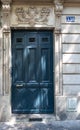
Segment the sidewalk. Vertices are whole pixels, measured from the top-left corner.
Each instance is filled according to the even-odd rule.
[[[80,121],[74,121],[76,120],[72,121],[53,121],[53,123],[49,123],[49,125],[47,122],[47,124],[44,122],[26,122],[28,123],[24,122],[25,123],[21,122],[22,123],[19,122],[14,124],[10,122],[0,123],[0,130],[80,130]]]

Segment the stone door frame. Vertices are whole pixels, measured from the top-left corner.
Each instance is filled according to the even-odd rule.
[[[2,8],[3,18],[2,29],[3,27],[2,31],[3,37],[2,36],[3,50],[3,70],[2,74],[3,73],[2,93],[3,97],[5,95],[9,95],[10,97],[11,91],[11,29],[14,27],[11,27],[10,23],[10,19],[11,3],[13,1],[9,0],[2,0]],[[54,94],[55,96],[55,115],[57,114],[56,111],[56,98],[57,96],[61,96],[63,95],[62,86],[62,53],[61,36],[61,16],[63,8],[63,1],[61,0],[55,0],[54,3],[55,19],[55,27],[46,27],[46,29],[53,29],[54,33],[54,39],[55,39],[53,43],[54,43],[54,47],[55,47],[54,51],[55,55],[54,59],[55,63],[54,68],[54,72],[52,73],[55,73],[55,84],[54,82],[55,90]],[[20,28],[16,26],[15,28],[17,29]],[[23,29],[25,28],[23,27],[19,27]],[[45,29],[44,27],[40,29]],[[26,29],[30,29],[28,28],[26,27]],[[30,27],[31,29],[34,27]],[[33,28],[36,29],[36,28],[37,27]]]

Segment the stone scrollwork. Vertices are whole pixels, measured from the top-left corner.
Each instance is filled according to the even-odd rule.
[[[50,9],[46,7],[41,8],[39,9],[35,7],[30,7],[25,10],[22,6],[21,8],[16,8],[15,12],[16,10],[16,15],[18,19],[18,22],[21,23],[25,23],[30,25],[41,24],[47,24],[48,20],[48,16],[50,15]]]

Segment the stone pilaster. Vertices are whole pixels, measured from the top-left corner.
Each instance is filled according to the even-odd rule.
[[[1,0],[2,4],[2,23],[3,29],[7,31],[7,28],[9,31],[10,23],[10,11],[11,7],[10,6],[11,0]]]
[[[2,21],[3,35],[3,94],[8,94],[9,93],[10,85],[9,80],[10,76],[9,69],[10,60],[9,59],[9,55],[10,41],[10,13],[11,7],[10,6],[11,0],[1,0],[2,4]]]
[[[56,0],[54,1],[55,7],[55,94],[58,95],[62,95],[62,53],[61,38],[61,16],[63,9],[63,0]]]

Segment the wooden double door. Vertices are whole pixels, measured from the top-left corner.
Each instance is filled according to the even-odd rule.
[[[44,113],[42,114],[53,113],[54,111],[54,101],[53,82],[53,32],[51,31],[47,31],[25,30],[12,30],[12,72],[12,85],[11,89],[12,91],[11,95],[12,111],[14,113],[19,113],[23,114],[32,113]]]

